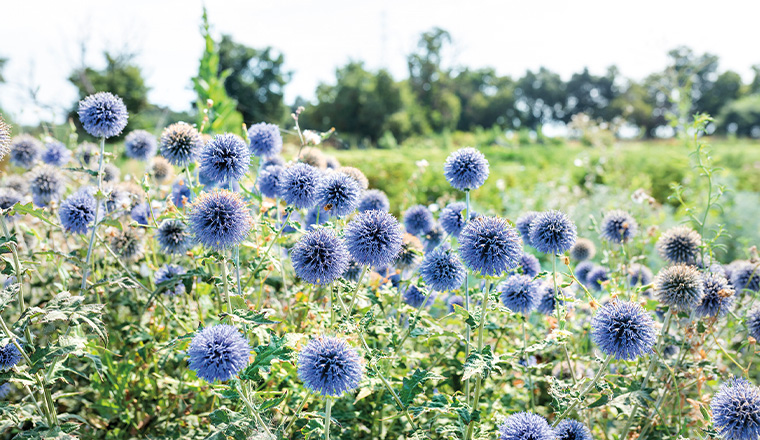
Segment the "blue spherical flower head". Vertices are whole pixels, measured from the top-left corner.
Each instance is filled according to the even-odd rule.
[[[576,420],[569,419],[565,419],[558,424],[555,429],[556,440],[594,440],[588,428],[582,423]]]
[[[674,264],[682,263],[693,264],[696,260],[699,253],[702,242],[700,236],[697,232],[686,226],[677,226],[663,233],[656,244],[657,250],[662,258]]]
[[[529,211],[516,219],[515,225],[521,236],[524,243],[528,245],[533,246],[533,245],[530,241],[530,226],[532,222],[537,218],[540,213],[535,211]]]
[[[415,266],[420,262],[423,249],[423,246],[420,239],[410,234],[406,233],[403,236],[402,246],[394,265],[398,269],[403,270],[411,268]]]
[[[11,143],[10,158],[10,163],[21,168],[31,169],[40,158],[42,153],[43,147],[40,141],[29,135],[21,135],[14,138]]]
[[[172,184],[171,199],[173,204],[178,208],[182,208],[192,202],[194,194],[190,187],[186,183],[183,178]]]
[[[749,262],[741,262],[731,268],[731,281],[737,291],[747,290],[753,292],[760,292],[760,264]]]
[[[425,255],[420,268],[420,273],[427,287],[439,292],[455,290],[461,287],[466,277],[466,269],[455,252],[450,249],[448,245],[443,245]]]
[[[538,299],[537,311],[545,315],[552,315],[557,307],[557,299],[555,296],[554,287],[552,283],[546,282],[544,283],[537,284],[537,291],[536,295]],[[564,297],[568,296],[566,291],[560,290],[557,296]],[[559,299],[560,302],[564,304],[565,300]]]
[[[142,226],[148,226],[151,216],[151,212],[150,207],[147,202],[143,202],[133,207],[130,213],[130,218]]]
[[[0,370],[9,370],[14,366],[22,359],[22,355],[13,343],[9,342],[5,346],[0,348]]]
[[[7,382],[0,385],[0,399],[4,399],[11,393],[12,389],[11,382]]]
[[[586,274],[586,283],[588,287],[597,292],[603,291],[604,283],[609,281],[609,272],[607,268],[599,266],[595,266]]]
[[[471,270],[484,277],[498,277],[505,272],[518,266],[523,252],[520,240],[516,230],[504,219],[496,217],[480,217],[471,221],[463,228],[459,238],[459,250],[463,263]]]
[[[357,282],[362,272],[362,266],[360,265],[354,260],[350,257],[347,267],[342,276],[345,279],[349,281]]]
[[[60,167],[65,165],[70,161],[72,154],[63,143],[56,141],[47,143],[41,157],[42,161],[47,164]]]
[[[570,249],[570,257],[577,261],[583,261],[591,259],[595,256],[596,251],[595,246],[590,240],[583,238],[578,238],[575,243]]]
[[[418,236],[424,235],[432,229],[434,225],[434,219],[432,214],[428,208],[422,205],[415,205],[408,209],[404,214],[404,225],[408,233]]]
[[[576,227],[566,214],[559,211],[548,211],[538,215],[530,224],[530,241],[533,247],[539,251],[548,254],[561,254],[570,249],[576,240]]]
[[[424,244],[424,248],[425,252],[429,252],[438,247],[442,242],[445,236],[445,233],[439,224],[434,224],[434,226],[426,233],[421,237]]]
[[[248,131],[248,137],[250,141],[250,152],[259,157],[268,157],[277,156],[282,150],[283,141],[278,126],[262,122],[250,127]]]
[[[582,261],[575,266],[574,274],[577,280],[584,285],[588,283],[588,275],[595,267],[594,263],[590,261]]]
[[[365,191],[359,201],[358,208],[357,208],[359,212],[363,212],[372,210],[389,211],[390,205],[387,195],[382,191],[374,189],[372,190]]]
[[[446,206],[441,212],[439,217],[439,221],[444,231],[448,234],[454,237],[458,237],[462,229],[465,225],[464,217],[465,217],[466,204],[462,202],[455,202]],[[471,220],[479,216],[476,212],[471,209],[469,215],[469,219]]]
[[[18,203],[22,201],[22,195],[15,190],[11,188],[5,187],[0,187],[0,210],[4,211],[8,210]],[[13,221],[18,216],[10,216],[6,213],[6,219]]]
[[[521,412],[510,415],[499,427],[499,440],[555,440],[555,433],[544,417],[532,413]]]
[[[43,165],[29,172],[29,186],[32,196],[34,204],[39,207],[43,207],[54,201],[58,201],[65,190],[65,182],[60,170],[48,165]]]
[[[537,295],[538,283],[534,282],[532,278],[524,275],[512,275],[498,287],[503,304],[513,312],[527,315],[538,306],[539,299]]]
[[[299,352],[297,373],[307,389],[325,396],[337,397],[358,387],[362,378],[362,370],[360,356],[344,339],[332,337],[321,336],[309,341],[305,347]]]
[[[658,273],[654,280],[654,289],[659,301],[679,312],[690,312],[701,302],[704,295],[704,281],[700,272],[693,266],[682,264],[677,264],[663,269]]]
[[[182,266],[166,264],[155,273],[154,283],[157,285],[165,283],[170,283],[164,287],[166,287],[165,294],[172,296],[179,295],[185,293],[185,287],[180,277],[178,276],[185,274],[186,270]]]
[[[636,233],[638,229],[638,225],[636,221],[628,212],[621,210],[614,210],[607,213],[604,217],[601,223],[601,236],[604,240],[619,244],[627,243]]]
[[[206,174],[209,178],[218,184],[233,181],[238,181],[247,173],[250,162],[250,151],[241,138],[233,134],[225,133],[216,136],[203,147],[200,156],[200,170]]]
[[[286,203],[290,204],[299,209],[307,209],[317,205],[317,194],[322,178],[322,173],[317,169],[309,165],[302,163],[298,163],[284,170],[280,179],[280,195]]]
[[[142,236],[140,232],[137,228],[130,227],[126,227],[122,230],[117,232],[111,237],[110,246],[116,255],[125,260],[136,260],[141,256],[143,249]]]
[[[107,92],[100,92],[89,96],[79,102],[78,113],[79,118],[85,131],[91,135],[98,138],[108,138],[116,136],[120,134],[127,124],[128,116],[127,108],[120,97]]]
[[[85,234],[95,222],[96,214],[97,201],[92,191],[85,189],[73,194],[61,203],[59,210],[59,215],[61,224],[66,232],[77,234]]]
[[[742,377],[734,377],[725,382],[714,396],[710,404],[714,425],[724,440],[755,440],[760,437],[760,389]]]
[[[167,159],[172,165],[181,166],[185,166],[195,160],[201,149],[204,145],[203,141],[199,133],[195,128],[188,124],[183,122],[178,122],[165,128],[160,139],[160,149],[161,155]]]
[[[412,307],[417,308],[424,306],[428,307],[434,303],[436,296],[436,292],[430,292],[429,296],[427,292],[419,288],[415,285],[410,285],[406,290],[403,295],[403,299],[406,303]]]
[[[356,180],[343,173],[333,172],[327,175],[321,180],[320,185],[317,190],[317,206],[322,208],[333,216],[338,217],[346,216],[356,210],[362,190]]]
[[[650,269],[642,264],[635,263],[631,265],[628,271],[629,275],[629,282],[631,286],[645,286],[651,283],[654,275]]]
[[[250,231],[252,222],[247,209],[245,202],[239,194],[224,190],[215,190],[211,192],[203,192],[190,206],[189,222],[190,228],[198,242],[215,250],[222,250],[241,243],[247,236]]]
[[[279,197],[280,181],[285,168],[279,165],[269,165],[262,168],[257,177],[257,183],[260,191],[265,197],[274,198]]]
[[[383,211],[368,211],[358,214],[348,223],[345,229],[345,240],[350,254],[358,264],[380,267],[388,266],[393,263],[400,252],[403,240],[399,222],[390,214]]]
[[[529,277],[534,278],[541,272],[541,268],[539,260],[534,256],[530,254],[523,252],[519,262],[519,267],[522,271],[522,275],[523,274]]]
[[[756,340],[760,340],[760,306],[756,306],[748,312],[746,317],[745,322],[749,330],[749,334]]]
[[[169,254],[183,254],[192,247],[192,238],[188,230],[187,225],[180,220],[176,219],[165,219],[159,226],[156,233],[156,239],[162,252]]]
[[[489,166],[488,162],[483,154],[474,148],[467,147],[456,151],[449,155],[444,165],[444,174],[448,182],[455,188],[461,191],[473,190],[482,186],[489,175]]]
[[[701,302],[695,309],[695,315],[702,317],[721,317],[726,315],[732,308],[736,299],[734,288],[722,274],[709,272],[703,275],[704,287],[704,295]]]
[[[158,147],[156,137],[152,134],[144,130],[134,130],[127,135],[125,139],[125,152],[128,157],[145,162],[155,156]]]
[[[616,360],[633,360],[646,353],[650,353],[656,340],[656,333],[652,317],[637,303],[613,300],[602,306],[597,312],[592,321],[592,339],[604,354],[613,356]]]
[[[217,325],[204,328],[195,334],[188,348],[189,368],[197,372],[197,376],[209,382],[229,380],[243,369],[248,364],[248,360],[251,349],[248,342],[241,334],[236,327],[229,325]]]
[[[306,234],[300,238],[291,251],[292,262],[296,275],[308,283],[316,285],[326,285],[341,277],[348,267],[349,256],[346,246],[332,229],[319,228]]]
[[[455,311],[454,306],[456,305],[460,307],[464,308],[464,299],[462,296],[458,295],[452,295],[447,299],[448,309],[449,313],[453,313]]]

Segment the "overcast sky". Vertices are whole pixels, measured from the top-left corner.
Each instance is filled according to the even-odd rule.
[[[560,73],[565,79],[585,66],[598,75],[615,63],[626,77],[639,79],[666,66],[666,51],[684,43],[698,52],[710,52],[720,56],[721,68],[738,71],[747,82],[751,77],[750,66],[760,63],[759,1],[644,0],[621,2],[602,0],[449,1],[409,0],[364,1],[332,0],[248,1],[206,0],[215,34],[230,33],[235,40],[253,47],[272,46],[284,53],[287,68],[295,73],[285,92],[288,103],[298,95],[311,98],[318,83],[333,81],[335,68],[352,59],[364,60],[370,68],[387,67],[397,79],[406,76],[405,55],[415,48],[419,33],[436,26],[449,30],[455,42],[448,63],[473,67],[493,66],[499,74],[519,76],[526,70],[545,66]],[[52,118],[49,109],[35,107],[28,91],[36,88],[38,102],[55,110],[59,116],[78,96],[66,79],[73,68],[82,64],[81,42],[86,42],[85,64],[103,66],[102,51],[127,48],[139,54],[137,60],[151,89],[150,101],[179,110],[187,109],[193,98],[189,79],[195,74],[202,45],[199,30],[202,0],[48,0],[0,0],[3,18],[0,28],[0,57],[10,58],[5,75],[10,84],[0,87],[0,104],[17,122],[34,123],[41,117]]]

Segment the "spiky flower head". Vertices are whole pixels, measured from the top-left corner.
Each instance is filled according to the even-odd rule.
[[[726,440],[755,440],[760,438],[760,389],[742,377],[733,377],[723,384],[710,403],[712,414],[713,423],[722,438]]]
[[[656,340],[656,333],[653,319],[638,303],[613,300],[600,307],[592,321],[592,330],[591,335],[594,342],[605,355],[611,355],[618,360],[633,360],[642,355],[650,352]]]
[[[359,212],[363,212],[371,210],[389,211],[390,205],[387,195],[382,191],[376,189],[372,189],[364,192],[359,201],[359,204],[357,209]]]
[[[460,295],[452,295],[447,299],[448,309],[449,313],[453,313],[455,310],[454,306],[456,305],[460,307],[464,307],[464,298]]]
[[[159,156],[157,156],[152,159],[149,174],[152,175],[156,182],[161,183],[167,181],[172,174],[173,170],[172,166],[166,158]]]
[[[241,243],[247,236],[253,224],[244,200],[238,193],[218,189],[211,192],[202,192],[190,206],[189,221],[190,229],[199,243],[215,250],[222,250]]]
[[[731,269],[731,280],[736,290],[740,292],[744,290],[748,290],[755,293],[760,292],[760,264],[747,261],[734,265]]]
[[[64,166],[71,160],[72,154],[65,144],[56,140],[54,140],[45,144],[45,148],[41,156],[42,161],[47,164],[60,167]]]
[[[124,146],[126,155],[131,158],[142,161],[146,161],[155,156],[158,147],[156,137],[152,134],[144,130],[135,130],[126,135]]]
[[[210,179],[219,184],[234,181],[239,181],[247,173],[250,162],[250,151],[241,138],[231,133],[225,133],[216,136],[203,147],[200,154],[200,171],[206,174]]]
[[[157,286],[164,283],[167,283],[164,293],[170,296],[179,295],[185,293],[185,286],[179,276],[185,274],[186,270],[182,266],[169,264],[166,264],[159,269],[155,274],[154,281]]]
[[[555,295],[555,290],[553,284],[549,282],[536,282],[536,296],[538,299],[537,311],[545,315],[552,315],[556,308],[558,299]],[[560,297],[567,297],[568,295],[566,291],[560,290],[557,295]],[[559,299],[560,302],[565,303],[565,300]]]
[[[465,225],[464,217],[465,217],[466,204],[463,202],[453,202],[446,206],[441,212],[439,217],[439,221],[445,232],[454,237],[458,237],[462,229]],[[479,217],[478,213],[471,209],[469,213],[469,220]]]
[[[463,262],[469,269],[482,276],[497,277],[515,267],[519,264],[523,251],[518,233],[505,219],[496,217],[480,217],[468,222],[459,235],[459,251]]]
[[[278,155],[282,150],[283,143],[279,128],[279,126],[262,122],[252,125],[248,130],[248,136],[250,143],[250,152],[259,157],[270,157]]]
[[[746,318],[746,324],[749,330],[750,335],[757,340],[760,340],[760,306],[756,306],[748,312]]]
[[[194,197],[194,194],[190,187],[186,183],[184,179],[181,178],[173,184],[170,196],[173,204],[178,208],[182,208],[191,203]]]
[[[439,223],[434,223],[433,227],[422,236],[421,238],[424,244],[424,248],[425,252],[431,251],[440,245],[445,237],[445,233]]]
[[[301,150],[301,154],[299,157],[299,162],[309,165],[317,169],[322,170],[326,169],[326,158],[322,151],[316,148],[306,147]]]
[[[317,194],[322,178],[322,173],[317,169],[309,165],[302,163],[298,163],[284,170],[280,179],[280,195],[286,203],[290,204],[299,209],[307,209],[312,207],[317,204]]]
[[[609,280],[609,271],[607,268],[600,266],[595,266],[586,274],[586,282],[587,286],[593,290],[598,292],[602,291],[605,282]]]
[[[628,270],[629,278],[629,282],[631,286],[643,286],[647,285],[651,283],[653,279],[653,272],[647,267],[639,263],[633,263]]]
[[[449,155],[444,165],[444,175],[449,183],[455,188],[461,191],[473,190],[482,186],[489,175],[489,164],[484,155],[479,151],[470,147],[466,147],[458,150]]]
[[[539,260],[534,255],[524,252],[520,258],[519,267],[524,275],[534,278],[539,274],[541,270],[541,266]]]
[[[533,221],[537,218],[540,213],[535,211],[528,211],[518,218],[515,222],[515,226],[519,232],[522,239],[524,243],[528,245],[533,246],[533,245],[530,241],[530,226]]]
[[[10,382],[6,382],[1,385],[0,386],[0,399],[5,399],[11,392],[13,388]]]
[[[59,211],[59,215],[61,224],[66,232],[77,234],[85,234],[95,222],[96,214],[97,201],[94,195],[94,190],[83,188],[70,196],[62,202]]]
[[[525,275],[512,275],[505,281],[499,285],[500,298],[505,306],[515,313],[521,313],[526,316],[537,307],[539,299],[537,295],[539,286],[538,282],[534,282],[532,278]]]
[[[696,316],[705,317],[721,317],[726,315],[732,308],[736,299],[734,288],[722,274],[718,273],[707,272],[703,274],[704,290],[704,295],[700,304],[696,307],[695,312]]]
[[[435,291],[441,292],[455,290],[459,289],[462,285],[467,274],[464,266],[455,252],[447,245],[443,245],[426,254],[420,267],[420,273],[427,287]]]
[[[357,208],[360,196],[362,191],[357,181],[345,174],[341,173],[329,173],[321,180],[316,194],[318,206],[329,212],[331,216],[342,217],[351,213]]]
[[[269,165],[262,168],[257,177],[257,184],[261,193],[266,197],[273,198],[279,197],[280,181],[285,168],[279,165]]]
[[[436,297],[436,293],[432,291],[429,293],[413,284],[406,289],[403,295],[404,302],[414,308],[427,307],[433,304]]]
[[[216,325],[207,327],[197,332],[193,338],[188,348],[188,361],[190,369],[196,371],[197,376],[209,382],[229,380],[247,366],[250,352],[250,345],[237,328],[231,325]]]
[[[119,135],[126,126],[128,118],[128,111],[121,98],[108,92],[100,92],[88,96],[79,102],[78,115],[83,127],[87,133],[97,138],[109,138]]]
[[[260,167],[265,168],[269,166],[274,165],[285,167],[286,163],[285,159],[281,156],[278,155],[262,158]]]
[[[580,261],[590,260],[595,256],[596,250],[594,243],[590,240],[585,238],[578,238],[575,243],[570,249],[570,256],[573,260]]]
[[[102,178],[103,182],[110,183],[114,183],[118,182],[120,177],[121,171],[118,167],[113,164],[104,164],[103,170],[103,174]]]
[[[144,202],[137,205],[133,207],[130,213],[130,218],[142,226],[148,226],[151,215],[151,211],[150,206],[148,202]]]
[[[704,281],[701,274],[696,267],[684,264],[678,264],[664,268],[660,271],[655,278],[653,283],[655,292],[659,301],[679,312],[689,312],[700,303],[704,295]]]
[[[0,117],[0,161],[10,152],[11,140],[11,128],[5,121],[1,114]]]
[[[76,157],[77,159],[83,167],[88,167],[93,160],[99,152],[99,146],[89,141],[80,143],[76,151]]]
[[[395,263],[395,267],[402,270],[411,268],[417,265],[422,258],[423,247],[421,241],[416,237],[408,233],[404,233],[403,238],[402,246]]]
[[[199,132],[192,126],[184,122],[178,122],[165,128],[160,139],[160,153],[164,157],[173,165],[180,166],[185,166],[195,160],[204,144]]]
[[[681,263],[694,264],[700,251],[701,241],[700,235],[692,229],[686,226],[678,226],[670,229],[661,235],[656,245],[658,252],[662,258],[674,264]]]
[[[0,347],[0,370],[10,370],[14,366],[22,359],[22,355],[16,347],[12,342],[8,342],[4,347]]]
[[[592,262],[587,260],[581,262],[577,264],[574,270],[574,274],[576,278],[580,283],[585,284],[589,281],[587,277],[590,272],[595,268],[595,264]]]
[[[567,215],[559,211],[548,211],[540,214],[530,223],[530,241],[533,247],[542,253],[551,254],[560,254],[570,249],[576,240],[576,226]]]
[[[24,134],[13,138],[11,144],[10,157],[10,163],[21,168],[30,169],[40,160],[43,149],[42,143],[37,139],[29,135]]]
[[[316,285],[326,285],[331,283],[342,276],[348,266],[349,255],[345,244],[336,234],[333,229],[317,228],[301,237],[290,252],[292,262],[296,275],[308,283]]]
[[[602,220],[600,227],[601,229],[601,236],[604,240],[619,244],[626,243],[635,235],[638,229],[638,225],[635,219],[628,212],[621,210],[612,210],[607,213]]]
[[[183,254],[193,246],[192,238],[185,223],[178,219],[165,219],[159,226],[156,233],[156,239],[162,252],[169,254]]]
[[[352,167],[347,167],[339,167],[336,171],[339,173],[344,174],[355,180],[362,190],[367,190],[369,186],[369,182],[367,178],[362,171],[356,168]]]
[[[110,241],[110,246],[116,255],[125,260],[137,260],[143,251],[142,234],[137,228],[129,227],[125,227],[123,230],[115,232]]]
[[[499,427],[499,440],[555,440],[555,433],[544,417],[536,414],[524,412],[521,412],[510,415]]]
[[[576,420],[569,419],[565,419],[558,424],[555,429],[556,440],[594,440],[588,428],[582,423]]]
[[[320,336],[309,341],[301,350],[298,357],[297,373],[306,388],[323,396],[337,397],[358,387],[362,379],[362,372],[361,359],[357,351],[348,344],[343,338]]]
[[[65,190],[65,182],[62,173],[57,169],[48,165],[42,165],[29,172],[29,186],[35,206],[43,207],[54,201],[58,201]]]
[[[14,190],[18,193],[23,196],[29,194],[30,186],[28,180],[23,176],[14,174],[5,177],[0,184],[2,187]]]
[[[353,258],[349,258],[349,263],[348,261],[347,267],[342,276],[345,279],[349,281],[358,282],[360,276],[362,272],[362,266],[357,263]]]
[[[391,265],[395,260],[401,249],[403,241],[399,223],[394,216],[386,212],[373,210],[357,214],[347,225],[345,229],[345,238],[350,255],[360,264],[379,267]]]
[[[413,235],[420,236],[425,234],[433,228],[434,220],[432,212],[426,207],[422,205],[414,205],[407,210],[404,214],[404,225],[407,232]]]

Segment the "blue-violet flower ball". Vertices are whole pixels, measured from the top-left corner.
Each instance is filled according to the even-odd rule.
[[[404,214],[403,220],[407,232],[413,235],[420,236],[425,234],[433,228],[434,224],[434,220],[432,212],[426,207],[422,205],[415,205],[408,209]]]
[[[130,213],[130,218],[142,226],[148,226],[151,216],[151,212],[150,207],[147,202],[143,202],[133,207]]]
[[[216,325],[202,329],[195,334],[188,348],[189,368],[195,371],[199,377],[209,382],[229,380],[247,366],[251,349],[249,344],[237,328],[231,325]]]
[[[48,165],[43,165],[29,172],[29,177],[30,191],[35,205],[39,207],[43,207],[54,201],[58,201],[65,190],[65,182],[60,170]]]
[[[511,415],[498,427],[499,433],[499,440],[555,440],[555,433],[544,417],[536,414],[524,412],[520,412]]]
[[[4,347],[0,348],[0,370],[8,370],[14,366],[22,359],[22,355],[13,343],[9,341]]]
[[[704,281],[700,272],[696,267],[684,264],[677,264],[662,269],[657,275],[654,280],[653,285],[655,292],[659,301],[679,312],[689,312],[701,302],[704,295]]]
[[[100,92],[89,96],[79,102],[78,115],[83,127],[87,133],[97,138],[109,138],[119,135],[126,126],[128,118],[128,111],[121,98],[108,92]]]
[[[184,179],[179,179],[172,185],[171,192],[170,196],[173,204],[178,208],[182,208],[189,204],[193,199],[194,194],[190,187],[186,183]]]
[[[681,263],[694,264],[700,251],[701,241],[700,235],[692,229],[686,226],[678,226],[670,229],[661,235],[656,245],[658,252],[662,258],[674,264]]]
[[[461,191],[473,190],[482,186],[489,175],[489,165],[484,155],[479,151],[473,148],[467,147],[458,150],[449,155],[444,165],[444,174],[448,182],[455,188]]]
[[[124,146],[127,157],[142,161],[146,161],[155,156],[158,147],[156,137],[152,134],[144,130],[135,130],[126,135]]]
[[[410,285],[406,290],[403,295],[403,300],[409,305],[415,308],[419,308],[423,306],[428,306],[432,305],[436,297],[436,293],[432,291],[429,294],[415,285]]]
[[[586,284],[588,284],[588,287],[597,292],[603,291],[602,290],[605,282],[609,280],[609,272],[607,268],[600,266],[595,266],[586,274]]]
[[[466,204],[463,202],[453,202],[446,206],[441,212],[439,218],[440,223],[446,233],[454,237],[458,237],[462,229],[465,225],[464,217],[465,217]],[[479,217],[478,213],[471,209],[470,208],[469,216],[469,220]]]
[[[558,424],[555,429],[556,440],[594,440],[588,428],[582,423],[576,420],[569,419],[565,419]]]
[[[703,317],[722,317],[728,314],[733,306],[736,299],[734,288],[722,274],[718,273],[707,272],[703,274],[704,290],[704,295],[700,304],[696,307],[695,312],[696,316]]]
[[[321,181],[317,191],[317,205],[330,213],[331,216],[340,217],[346,216],[356,210],[362,190],[356,180],[343,173],[333,172],[325,176]]]
[[[592,339],[604,354],[613,356],[616,360],[633,360],[646,353],[650,353],[657,337],[652,317],[637,303],[613,300],[600,307],[592,321]]]
[[[748,312],[745,320],[748,328],[750,336],[757,340],[760,340],[760,306],[756,306]]]
[[[347,225],[345,229],[345,239],[350,254],[359,264],[379,267],[391,265],[399,254],[403,240],[399,223],[390,213],[373,210],[357,214]]]
[[[162,252],[169,254],[182,254],[192,247],[193,243],[192,238],[185,223],[178,219],[165,219],[159,226],[156,233],[156,239]]]
[[[512,311],[516,313],[527,315],[538,306],[538,301],[537,292],[538,282],[534,282],[532,278],[525,275],[512,275],[499,286],[500,297],[504,305]]]
[[[280,133],[279,126],[262,122],[251,126],[248,131],[248,137],[250,141],[250,152],[259,157],[270,157],[278,155],[282,150],[283,141]]]
[[[359,201],[358,208],[357,208],[359,212],[363,212],[371,210],[389,211],[390,207],[389,199],[383,191],[374,189],[365,191]]]
[[[581,283],[585,285],[588,281],[588,274],[596,267],[594,263],[590,261],[586,260],[581,262],[576,265],[574,272],[575,278]]]
[[[760,292],[760,264],[747,261],[736,264],[736,265],[731,268],[731,281],[737,291],[747,290],[755,293]]]
[[[578,238],[576,242],[570,249],[570,257],[578,262],[583,261],[591,259],[595,256],[596,250],[594,243],[590,240],[585,238]]]
[[[559,211],[548,211],[538,215],[530,224],[530,242],[534,248],[543,253],[550,254],[560,254],[570,249],[576,240],[576,226],[567,215]]]
[[[280,185],[280,181],[285,168],[279,165],[269,165],[262,168],[257,178],[257,183],[260,191],[265,197],[274,198],[279,197]]]
[[[524,243],[528,245],[533,246],[533,245],[530,241],[530,227],[532,222],[537,218],[540,213],[535,211],[529,211],[516,219],[515,226],[519,232],[522,238]]]
[[[468,268],[481,276],[496,277],[518,266],[523,253],[520,239],[517,232],[505,219],[496,217],[480,217],[471,221],[463,228],[459,238],[459,251],[463,262]]]
[[[531,254],[523,252],[523,253],[520,259],[519,266],[522,270],[522,274],[534,278],[541,272],[541,266],[538,258]]]
[[[41,157],[43,162],[50,165],[61,167],[67,164],[70,160],[72,156],[71,152],[62,142],[56,141],[52,141],[47,143]]]
[[[760,438],[760,389],[742,377],[733,377],[723,384],[713,398],[710,405],[714,425],[723,439],[728,440],[755,440]]]
[[[183,122],[178,122],[167,127],[163,130],[160,140],[160,154],[167,159],[170,164],[177,166],[185,166],[195,160],[204,144],[199,132],[192,126]]]
[[[165,286],[166,287],[165,294],[172,296],[179,295],[185,293],[185,286],[179,276],[185,274],[186,270],[182,266],[169,264],[166,264],[155,273],[154,281],[156,285],[173,282]]]
[[[29,135],[21,135],[14,138],[11,143],[10,158],[10,163],[21,168],[29,169],[33,167],[37,161],[41,158],[43,147],[42,143],[35,138]]]
[[[322,173],[317,169],[309,165],[302,163],[298,163],[284,170],[280,179],[280,195],[286,203],[293,205],[296,209],[309,209],[317,204],[318,189],[320,186],[322,178]]]
[[[233,134],[227,133],[217,135],[202,148],[199,159],[200,163],[200,171],[206,174],[206,176],[218,184],[234,181],[238,181],[247,173],[250,162],[250,151],[241,138]]]
[[[348,267],[349,256],[346,246],[332,229],[318,228],[306,234],[300,238],[291,251],[292,262],[296,275],[308,283],[316,285],[326,285],[341,277]]]
[[[466,269],[455,252],[450,249],[448,245],[443,245],[426,254],[420,266],[420,273],[427,287],[435,291],[446,291],[455,290],[461,287],[466,277]]]
[[[628,270],[629,276],[629,282],[631,286],[644,286],[650,284],[652,281],[654,276],[651,270],[647,267],[639,263],[633,263]]]
[[[299,353],[297,373],[307,389],[325,396],[337,397],[358,387],[362,378],[362,369],[360,355],[343,338],[320,336],[309,341]]]
[[[97,201],[92,191],[84,189],[71,195],[62,202],[59,211],[59,215],[61,224],[66,232],[77,234],[85,234],[94,223],[96,218],[96,213]]]
[[[605,240],[619,244],[627,243],[636,233],[638,229],[638,225],[635,219],[628,212],[621,210],[614,210],[608,212],[603,218],[600,226],[601,230],[601,237]]]
[[[252,222],[245,202],[239,194],[224,190],[215,190],[211,192],[202,192],[190,207],[189,221],[190,229],[199,243],[215,250],[222,250],[241,243],[247,236],[250,231]]]

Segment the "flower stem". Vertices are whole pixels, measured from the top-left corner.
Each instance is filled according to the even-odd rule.
[[[527,316],[523,316],[522,326],[523,338],[524,345],[523,346],[523,351],[525,366],[525,372],[528,384],[528,387],[530,395],[530,400],[531,410],[533,411],[535,407],[534,396],[534,389],[531,375],[529,369],[529,359],[527,351],[528,341],[526,327]]]
[[[309,397],[310,397],[310,395],[307,391],[307,393],[301,401],[290,421],[283,431],[283,434],[286,435],[293,424],[298,418]]]
[[[224,295],[226,299],[227,305],[227,313],[231,315],[232,313],[232,306],[227,277],[228,279],[228,270],[227,265],[226,258],[222,258],[221,264],[222,268],[222,278]]]
[[[469,324],[465,323],[465,359],[469,356],[470,348],[471,330]],[[469,314],[469,276],[466,274],[464,284],[464,308]],[[469,190],[465,190],[465,216],[463,220],[463,225],[466,225],[469,220],[470,204],[470,194]],[[468,405],[470,402],[470,379],[468,378],[465,382],[465,400]]]
[[[578,405],[583,397],[590,391],[599,380],[606,370],[612,358],[612,355],[607,355],[602,365],[594,378],[580,394],[573,404],[556,419],[552,425],[552,427],[556,427],[559,423],[561,421],[567,417]]]
[[[18,299],[19,303],[20,315],[23,315],[26,310],[24,295],[22,272],[22,270],[16,243],[11,241],[12,237],[7,224],[4,214],[0,213],[0,225],[7,240],[6,246],[10,249],[13,257],[13,264],[16,275],[16,281],[19,285]],[[29,326],[25,326],[24,333],[28,343],[33,345],[33,337],[29,328]]]
[[[478,353],[482,353],[484,342],[484,325],[486,320],[487,310],[490,294],[491,281],[490,278],[486,278],[486,282],[484,292],[484,297],[481,309],[481,318],[478,331]],[[472,409],[476,410],[479,402],[483,378],[480,374],[476,380],[475,392]],[[465,437],[466,440],[471,440],[474,428],[474,422],[470,420]]]
[[[424,299],[421,305],[418,307],[414,318],[410,324],[405,335],[400,342],[396,347],[396,351],[403,346],[404,343],[410,335],[411,332],[414,328],[421,312],[422,308],[424,307],[433,291],[429,290]]]
[[[329,440],[330,438],[331,411],[332,407],[332,402],[331,398],[327,397],[325,404],[325,415],[324,426],[325,440]]]
[[[89,241],[87,255],[82,270],[82,280],[80,290],[84,292],[87,286],[87,278],[89,270],[91,257],[96,233],[99,222],[100,207],[101,201],[96,199],[95,214],[91,235]],[[99,194],[102,190],[103,164],[105,152],[105,137],[101,137],[99,162],[98,169],[98,192]]]
[[[348,308],[347,316],[351,316],[358,294],[358,292],[369,266],[365,265],[354,289],[352,294],[352,298]]]

